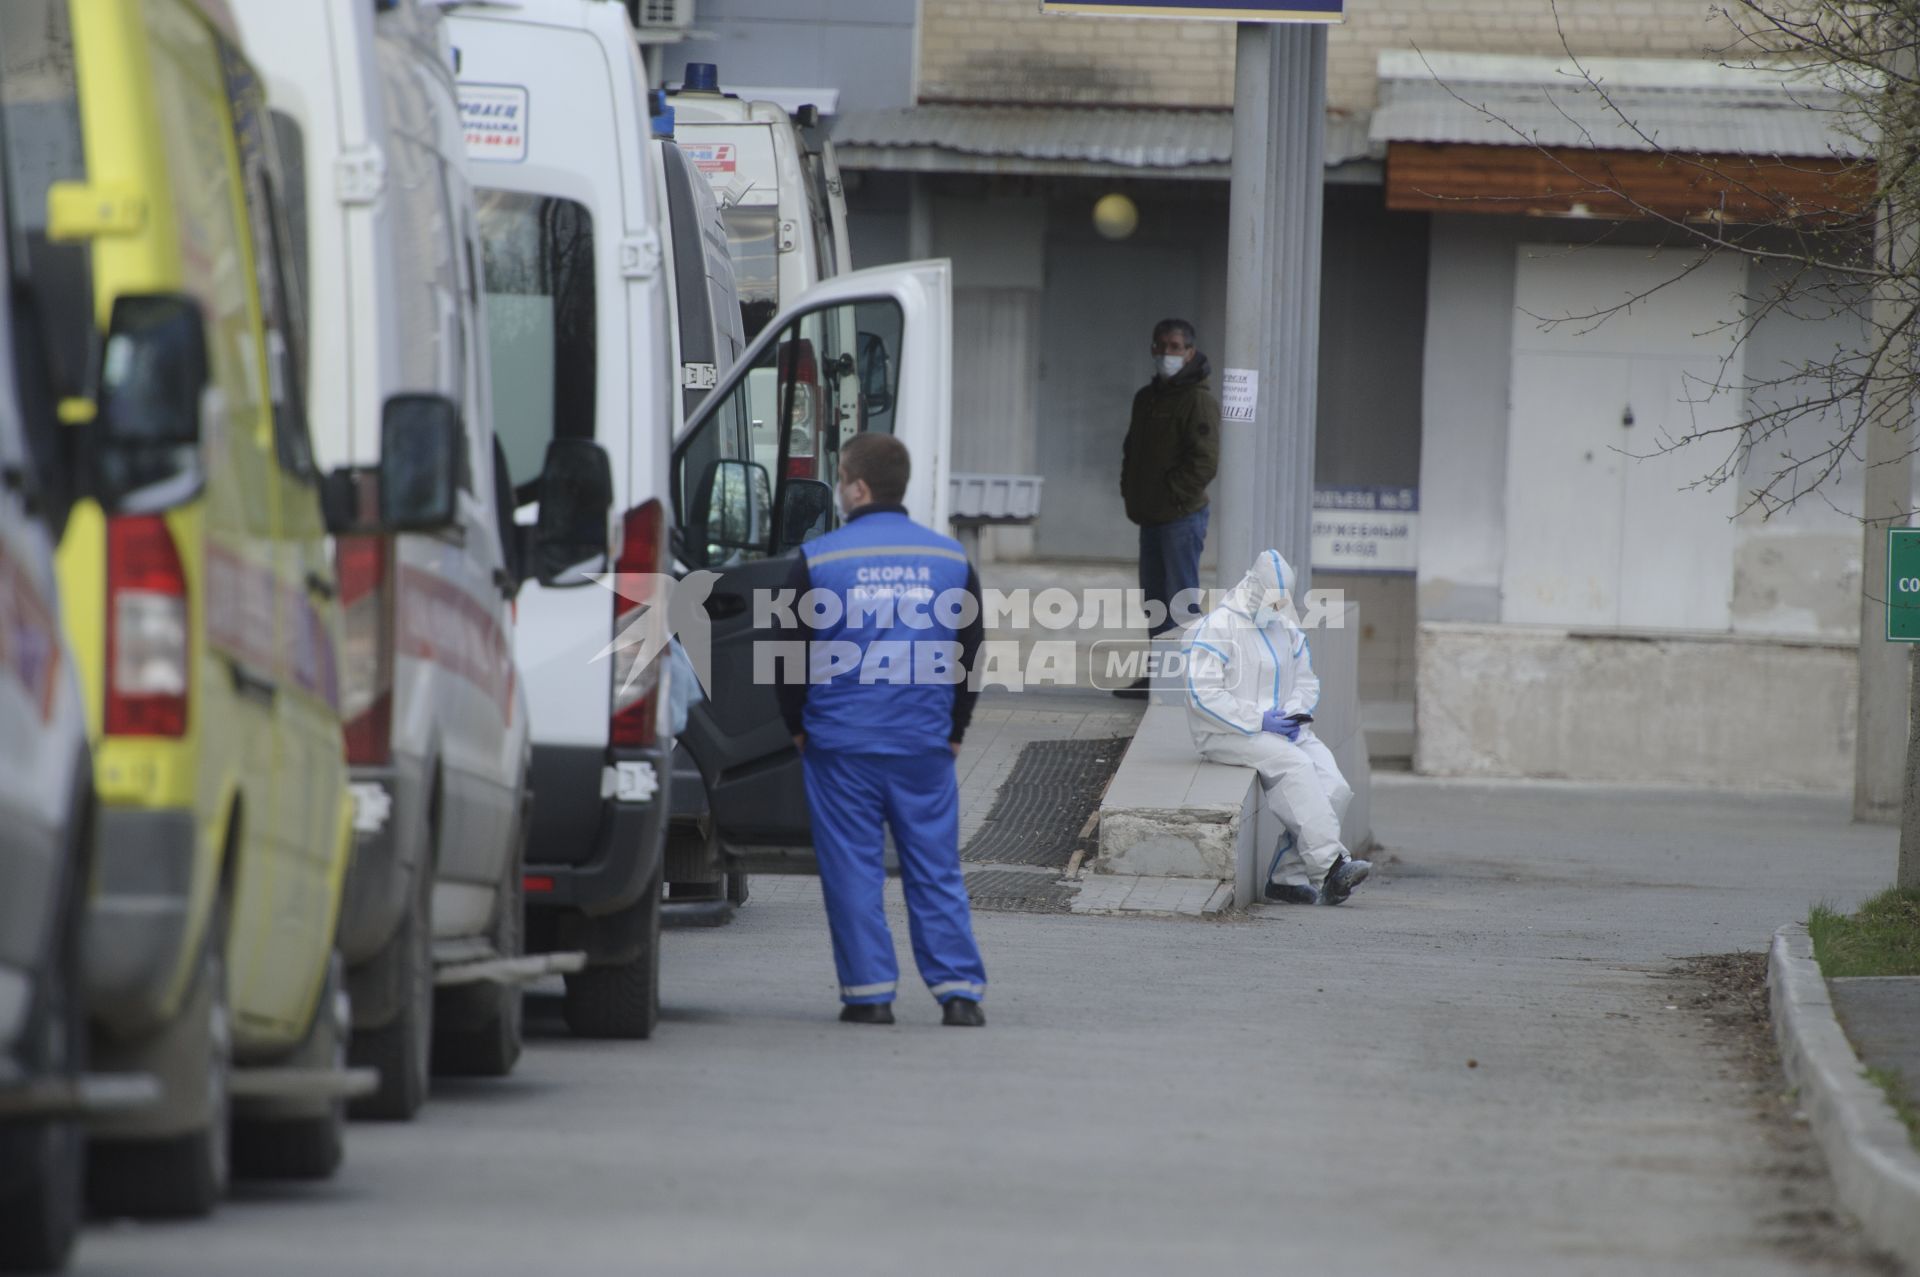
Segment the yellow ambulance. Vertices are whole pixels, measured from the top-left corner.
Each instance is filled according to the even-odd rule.
[[[379,468],[319,474],[302,411],[303,312],[284,219],[299,203],[282,174],[262,87],[221,0],[11,0],[69,43],[77,139],[48,134],[39,153],[67,166],[47,192],[48,243],[84,247],[93,303],[96,385],[61,406],[77,434],[83,488],[59,550],[60,581],[93,744],[97,801],[94,883],[84,944],[94,1069],[147,1072],[162,1079],[162,1106],[95,1123],[88,1184],[98,1210],[137,1214],[204,1214],[223,1193],[230,1169],[276,1176],[324,1178],[339,1164],[345,1100],[372,1083],[343,1064],[351,1019],[334,943],[352,819],[339,710],[338,617],[328,531],[446,527],[453,518],[461,436],[451,404],[423,395],[388,403]]]

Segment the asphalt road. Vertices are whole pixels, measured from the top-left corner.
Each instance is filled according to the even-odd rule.
[[[1675,958],[1764,946],[1773,928],[1821,898],[1847,905],[1892,880],[1894,833],[1848,826],[1842,802],[1542,786],[1473,786],[1381,777],[1375,808],[1386,868],[1347,908],[1284,911],[1236,922],[993,914],[978,920],[992,979],[986,1031],[943,1030],[930,999],[907,997],[896,1029],[839,1026],[823,922],[810,884],[781,883],[721,931],[668,933],[665,1024],[652,1043],[575,1043],[546,1019],[512,1080],[442,1086],[413,1126],[355,1126],[341,1176],[327,1185],[247,1190],[209,1224],[95,1226],[82,1241],[76,1273],[196,1277],[334,1274],[1189,1272],[1408,1273],[1761,1273],[1865,1271],[1847,1229],[1824,1224],[1825,1177],[1788,1121],[1757,1112],[1755,1075],[1735,1033],[1691,1007]]]

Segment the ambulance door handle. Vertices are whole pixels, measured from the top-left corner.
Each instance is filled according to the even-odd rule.
[[[728,593],[710,595],[703,606],[713,620],[730,619],[744,614],[748,607],[748,600],[744,595]]]
[[[234,687],[239,696],[269,705],[273,704],[277,696],[277,685],[274,680],[255,673],[240,661],[231,661],[230,665]]]

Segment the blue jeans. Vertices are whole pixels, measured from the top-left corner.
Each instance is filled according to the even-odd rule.
[[[1148,600],[1156,600],[1169,608],[1169,615],[1149,632],[1155,636],[1177,627],[1178,621],[1172,611],[1173,602],[1182,591],[1199,589],[1199,566],[1209,520],[1209,508],[1205,507],[1193,514],[1168,523],[1141,526],[1139,530],[1140,588]]]

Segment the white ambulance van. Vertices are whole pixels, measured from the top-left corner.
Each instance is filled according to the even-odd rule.
[[[669,571],[667,467],[671,433],[683,410],[674,351],[674,299],[663,234],[668,216],[650,124],[645,77],[625,8],[609,0],[527,0],[519,4],[455,3],[448,8],[470,168],[477,192],[495,419],[520,520],[528,579],[519,601],[516,653],[530,708],[534,810],[525,871],[527,941],[533,951],[585,950],[588,966],[566,976],[565,1019],[577,1035],[646,1038],[657,1022],[660,874],[669,801],[664,782],[671,745],[663,662],[636,681],[626,679],[628,654],[602,659],[613,633],[641,602],[602,587],[597,574],[618,573],[637,581]]]
[[[519,992],[510,980],[522,963],[521,855],[530,811],[528,709],[512,660],[512,611],[517,582],[512,503],[497,478],[477,223],[445,24],[438,9],[409,0],[293,5],[280,0],[234,0],[233,8],[267,81],[294,208],[287,209],[308,308],[312,351],[308,417],[322,470],[378,464],[384,406],[398,397],[432,396],[463,422],[466,446],[456,525],[442,532],[335,536],[335,557],[343,623],[342,710],[355,804],[356,845],[339,927],[354,1011],[353,1060],[380,1070],[380,1090],[355,1104],[358,1115],[406,1120],[426,1098],[428,1071],[495,1076],[511,1071],[521,1047]]]
[[[670,138],[655,142],[668,213],[667,264],[671,275],[675,309],[674,336],[683,416],[690,415],[723,375],[730,371],[745,347],[745,337],[726,227],[706,177]]]
[[[675,140],[710,180],[728,229],[748,339],[754,338],[781,307],[817,282],[851,270],[845,203],[829,141],[815,129],[812,138],[777,103],[744,100],[722,92],[715,64],[690,63],[680,89],[667,95],[675,116]]]
[[[683,737],[701,778],[710,840],[729,874],[761,864],[804,872],[811,865],[808,818],[795,755],[771,687],[754,683],[752,590],[784,581],[782,557],[835,523],[831,491],[841,431],[778,432],[771,453],[757,452],[754,422],[841,422],[844,429],[894,429],[916,457],[908,510],[934,527],[946,525],[952,287],[946,262],[914,263],[840,277],[791,298],[684,421],[676,303],[691,291],[669,263],[669,185],[649,142],[646,80],[624,9],[612,0],[523,0],[513,5],[459,0],[449,9],[470,158],[479,195],[496,416],[518,501],[530,578],[521,600],[516,647],[531,706],[536,806],[526,873],[529,947],[585,949],[590,966],[567,977],[566,1020],[582,1036],[648,1037],[657,1021],[661,879],[671,799],[667,661],[632,674],[633,648],[602,654],[653,601],[648,577],[698,569],[714,572],[694,658],[713,673]]]

